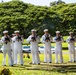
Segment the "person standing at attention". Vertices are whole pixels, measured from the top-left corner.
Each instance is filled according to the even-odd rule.
[[[55,48],[55,52],[56,58],[55,63],[58,63],[58,55],[60,55],[60,63],[63,63],[63,59],[62,50],[62,45],[63,39],[61,35],[60,36],[60,31],[56,31],[56,37],[53,38],[53,40],[56,44]]]
[[[39,37],[36,33],[36,30],[34,29],[31,30],[31,34],[27,39],[27,41],[30,42],[30,45],[32,57],[32,64],[40,64],[40,61],[38,49],[38,42],[40,42],[40,38]]]
[[[44,35],[42,37],[42,42],[44,45],[44,63],[48,63],[46,62],[52,63],[52,57],[51,48],[51,44],[52,38],[50,34],[48,33],[48,29],[45,29],[44,31]]]
[[[4,36],[1,38],[1,43],[4,45],[2,46],[3,52],[3,58],[4,56],[3,62],[3,66],[6,66],[6,52],[8,54],[9,60],[9,65],[12,66],[13,66],[13,62],[11,54],[11,39],[9,35],[8,36],[8,31],[4,30],[6,31],[3,31]]]

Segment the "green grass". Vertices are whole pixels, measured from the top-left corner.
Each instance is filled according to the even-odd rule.
[[[64,40],[67,41],[65,40],[69,37],[67,36],[63,36]]]
[[[39,65],[30,65],[29,63],[31,62],[32,58],[28,59],[29,58],[26,58],[26,54],[25,53],[23,54],[25,57],[24,59],[23,57],[24,61],[24,66],[20,66],[19,64],[14,66],[15,67],[10,67],[8,64],[8,57],[7,55],[7,59],[6,63],[7,61],[7,66],[5,67],[1,65],[2,63],[3,55],[1,52],[0,57],[0,70],[2,70],[4,68],[9,68],[12,73],[12,75],[76,75],[76,71],[75,73],[76,69],[76,63],[68,63],[69,57],[69,55],[67,54],[63,54],[64,62],[63,64],[55,64],[55,54],[52,54],[52,59],[53,63],[49,64],[50,63],[43,63],[44,58],[44,54],[40,54],[40,56],[41,64]],[[63,52],[65,52],[64,49]],[[31,57],[31,54],[30,55]]]

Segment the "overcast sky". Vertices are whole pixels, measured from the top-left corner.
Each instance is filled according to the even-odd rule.
[[[36,5],[45,6],[49,6],[50,2],[56,1],[58,0],[20,0],[26,2],[26,3],[30,3]],[[76,0],[61,0],[67,3],[76,3]],[[4,2],[13,1],[11,0],[3,0]],[[0,0],[1,3],[2,0],[1,0]]]

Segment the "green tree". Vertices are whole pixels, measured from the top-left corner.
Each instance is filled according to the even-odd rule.
[[[53,6],[61,4],[65,4],[65,2],[61,0],[57,0],[59,1],[50,2],[50,6]]]
[[[10,35],[12,32],[13,34],[14,30],[20,30],[20,33],[25,35],[25,37],[29,37],[27,36],[31,33],[31,29],[35,28],[36,29],[38,34],[41,36],[43,34],[43,30],[46,28],[50,29],[49,30],[49,33],[51,33],[51,35],[55,35],[55,31],[58,30],[60,30],[64,36],[65,35],[68,34],[69,31],[74,31],[76,28],[76,5],[75,3],[71,4],[64,4],[64,3],[56,5],[51,7],[43,6],[37,6],[30,4],[25,3],[21,1],[12,1],[8,2],[0,3],[0,32],[1,34],[3,30],[8,30]]]

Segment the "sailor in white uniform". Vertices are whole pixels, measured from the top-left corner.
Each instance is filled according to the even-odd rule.
[[[76,62],[76,58],[75,54],[76,56],[75,51],[75,43],[76,39],[73,35],[73,32],[71,32],[70,31],[69,36],[66,41],[67,42],[68,42],[69,55],[70,56],[69,59],[70,59],[69,62]]]
[[[51,48],[51,44],[52,38],[50,34],[48,33],[48,29],[45,29],[44,31],[44,35],[42,37],[42,42],[44,45],[44,62],[47,63],[47,62],[51,63],[52,61],[52,57]]]
[[[40,42],[40,38],[39,37],[36,33],[36,31],[37,30],[33,29],[31,31],[32,34],[27,38],[27,40],[30,44],[31,51],[32,57],[32,64],[40,64],[40,61],[38,49],[38,42]]]
[[[18,61],[17,55],[19,54],[20,58],[20,63],[22,67],[23,65],[23,59],[22,46],[23,40],[21,36],[19,35],[19,31],[15,31],[15,37],[13,38],[14,46],[14,64],[18,64],[17,60]]]
[[[4,45],[2,46],[3,52],[3,59],[4,57],[3,62],[3,66],[7,65],[6,64],[6,52],[8,54],[9,60],[9,65],[12,66],[13,66],[13,63],[11,53],[11,39],[8,34],[8,31],[3,31],[4,36],[1,38],[1,43]]]
[[[63,39],[61,35],[60,36],[60,31],[56,31],[56,37],[53,38],[53,41],[56,43],[55,50],[56,59],[55,62],[58,63],[58,55],[60,55],[60,63],[63,63],[63,59],[62,52],[62,45]]]
[[[15,35],[16,34],[12,34],[11,36],[12,44],[11,42],[11,47],[12,53],[11,51],[12,54],[12,59],[14,64],[14,43],[13,38]]]

